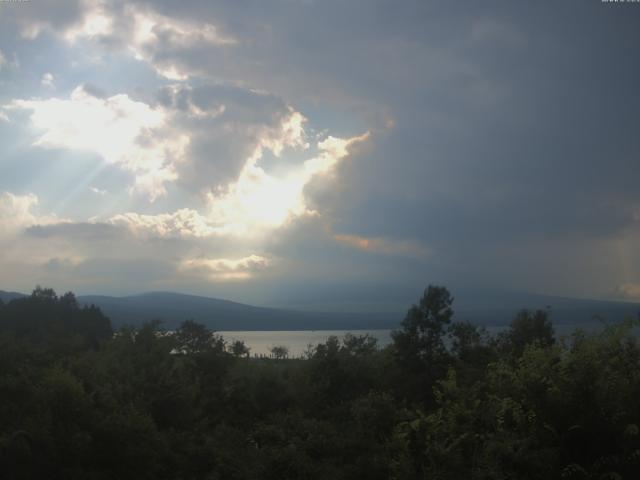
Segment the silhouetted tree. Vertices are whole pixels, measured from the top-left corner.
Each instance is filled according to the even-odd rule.
[[[288,357],[289,353],[289,349],[285,346],[272,346],[269,350],[274,359],[285,359]]]
[[[414,378],[410,379],[413,384],[412,395],[429,401],[432,397],[431,390],[436,381],[445,375],[447,368],[448,356],[444,341],[444,337],[447,325],[451,322],[453,298],[445,287],[429,285],[418,304],[411,307],[401,325],[402,329],[392,332],[396,356],[400,364]]]
[[[210,330],[204,325],[191,320],[185,320],[173,334],[177,344],[176,348],[178,352],[187,354],[210,353],[221,353],[225,351],[225,344],[224,339]]]
[[[638,322],[629,321],[592,333],[578,332],[562,342],[554,343],[552,326],[545,312],[521,312],[499,340],[492,340],[482,329],[467,323],[451,323],[453,299],[443,287],[429,287],[418,305],[411,308],[392,345],[378,350],[374,337],[347,335],[342,340],[334,336],[309,350],[305,360],[240,360],[242,341],[225,348],[224,339],[194,321],[185,322],[175,334],[163,330],[159,321],[150,321],[139,328],[125,327],[114,335],[98,334],[95,346],[87,341],[105,318],[96,307],[82,307],[71,293],[57,297],[52,290],[39,288],[34,295],[0,305],[0,477],[19,480],[36,478],[67,479],[307,479],[312,480],[365,478],[373,480],[457,479],[636,479],[640,470],[640,345],[637,334]],[[286,347],[272,349],[278,359],[286,357]]]
[[[245,341],[237,340],[232,343],[230,347],[230,351],[234,356],[239,357],[249,357],[250,352],[250,348],[246,346]]]
[[[503,345],[503,347],[511,351],[517,356],[521,355],[526,346],[535,343],[542,347],[549,347],[555,343],[554,330],[550,318],[549,311],[541,310],[537,310],[533,312],[525,309],[519,312],[511,323],[509,329],[501,335],[499,340]]]

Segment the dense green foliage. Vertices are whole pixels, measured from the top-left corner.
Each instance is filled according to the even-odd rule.
[[[31,297],[0,305],[0,477],[12,479],[424,479],[569,479],[640,478],[640,345],[633,334],[634,322],[627,321],[596,334],[577,333],[558,342],[546,311],[520,313],[507,331],[494,338],[472,324],[453,322],[453,299],[443,287],[429,287],[418,305],[411,308],[390,346],[380,350],[371,336],[348,336],[341,341],[334,337],[310,349],[306,359],[286,359],[286,351],[277,351],[279,359],[252,359],[241,342],[228,345],[222,337],[189,320],[174,332],[162,331],[160,322],[150,322],[139,329],[125,328],[112,334],[108,320],[95,308],[80,308],[71,293],[58,298],[52,290],[36,289]]]

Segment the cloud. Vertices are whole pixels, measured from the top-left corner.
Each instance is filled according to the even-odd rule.
[[[245,280],[250,278],[256,273],[266,269],[273,264],[273,259],[258,255],[252,254],[252,255],[236,259],[220,258],[211,259],[207,258],[197,258],[184,260],[181,264],[179,270],[184,273],[190,273],[202,276],[212,280]]]
[[[43,283],[61,289],[79,289],[112,287],[113,278],[119,278],[124,292],[149,289],[154,282],[169,278],[176,282],[180,281],[178,266],[181,257],[187,257],[189,245],[161,242],[147,242],[147,238],[139,237],[126,228],[106,223],[62,221],[54,216],[41,216],[34,213],[36,198],[32,195],[19,196],[4,194],[0,197],[0,263],[2,267],[2,277],[6,280],[10,279],[15,288],[31,289],[35,283]],[[216,251],[202,250],[210,254]]]
[[[237,180],[231,184],[221,194],[210,193],[208,197],[209,206],[208,219],[222,231],[237,235],[251,234],[261,230],[277,228],[292,218],[315,213],[306,204],[304,191],[309,182],[317,176],[326,174],[348,155],[350,147],[369,138],[369,133],[345,139],[330,136],[317,144],[317,155],[281,175],[270,174],[258,164],[267,148],[278,156],[286,145],[298,145],[300,141],[301,116],[297,116],[283,127],[283,135],[278,139],[268,138],[259,145],[247,161]]]
[[[0,72],[7,63],[6,57],[5,56],[1,49],[0,52]]]
[[[61,222],[56,220],[43,224],[32,225],[24,230],[25,236],[37,239],[63,239],[74,242],[94,242],[97,240],[114,242],[113,241],[123,237],[125,230],[114,224],[95,222],[74,222],[69,220]]]
[[[136,179],[130,190],[144,194],[152,201],[166,193],[165,183],[175,181],[177,177],[176,166],[184,160],[185,151],[189,143],[188,135],[170,128],[167,113],[161,108],[154,108],[142,102],[135,101],[125,94],[114,95],[108,98],[100,98],[92,95],[82,87],[77,87],[71,94],[69,99],[51,98],[47,99],[15,100],[3,107],[7,109],[22,109],[31,111],[30,119],[33,125],[44,132],[33,145],[43,148],[60,148],[92,152],[99,155],[109,164],[113,164],[133,174]]]
[[[83,23],[85,14],[100,4],[100,2],[87,0],[69,0],[62,3],[55,0],[41,0],[37,2],[27,2],[18,8],[12,9],[11,13],[20,27],[21,36],[26,39],[33,40],[46,31],[57,33],[63,33],[74,28]]]
[[[418,242],[406,240],[392,240],[381,238],[364,237],[356,235],[334,234],[332,238],[339,243],[361,250],[373,253],[386,255],[406,257],[421,259],[428,258],[431,254],[430,250]]]
[[[112,216],[105,221],[109,224],[126,227],[136,235],[164,238],[186,238],[258,236],[262,233],[281,227],[291,219],[317,213],[307,207],[304,192],[305,186],[316,177],[327,174],[340,161],[347,157],[352,146],[367,139],[369,133],[346,139],[328,137],[317,144],[317,154],[297,167],[290,169],[283,175],[272,175],[258,165],[265,149],[280,154],[285,146],[300,145],[300,117],[294,114],[294,120],[285,123],[280,139],[267,138],[249,158],[238,179],[218,195],[211,193],[207,196],[208,205],[203,213],[187,208],[180,209],[175,212],[149,215],[130,212]],[[95,217],[94,222],[102,221]]]
[[[277,262],[272,255],[239,253],[247,248],[240,242],[233,245],[201,240],[198,228],[208,228],[197,224],[197,214],[187,211],[177,212],[173,215],[149,216],[131,214],[123,215],[106,222],[61,222],[53,216],[46,225],[30,211],[36,203],[35,196],[18,197],[6,194],[0,197],[0,223],[4,226],[0,238],[0,262],[10,271],[29,272],[40,280],[54,279],[56,283],[63,282],[65,288],[79,284],[99,286],[108,284],[108,275],[126,275],[127,280],[122,280],[127,289],[136,288],[130,280],[138,278],[145,282],[143,289],[183,283],[201,285],[205,282],[246,281],[267,270]],[[13,228],[9,237],[5,217],[12,220],[21,219]]]
[[[129,191],[143,194],[153,201],[166,194],[166,185],[181,180],[181,185],[193,190],[209,191],[226,185],[237,177],[250,156],[256,160],[265,150],[278,157],[285,148],[304,149],[308,147],[303,126],[305,117],[278,98],[237,88],[208,86],[196,88],[185,86],[167,86],[160,91],[158,103],[154,105],[134,100],[126,94],[107,96],[90,85],[75,88],[68,98],[18,99],[2,106],[6,111],[17,110],[31,111],[30,118],[32,125],[43,132],[33,145],[43,148],[60,148],[96,153],[107,163],[115,165],[135,176]]]
[[[176,59],[186,50],[230,46],[239,42],[233,36],[223,33],[217,25],[195,19],[182,19],[161,14],[149,5],[133,4],[112,0],[76,0],[60,10],[68,12],[66,17],[59,14],[47,16],[53,9],[48,1],[39,8],[39,12],[30,11],[19,17],[23,37],[32,40],[38,38],[44,31],[58,36],[72,44],[90,41],[95,47],[128,52],[137,59],[147,62],[161,75],[172,80],[186,80],[191,72],[183,67]]]
[[[38,205],[29,205],[11,236],[27,229],[3,256],[3,278],[26,278],[28,269],[7,270],[6,264],[24,255],[50,259],[59,272],[69,268],[97,280],[103,267],[117,280],[101,280],[106,289],[121,288],[136,266],[155,272],[142,278],[155,282],[164,275],[169,290],[187,276],[202,293],[209,277],[175,269],[190,259],[244,259],[252,254],[282,258],[288,274],[273,281],[289,296],[292,287],[339,280],[347,293],[363,283],[388,282],[399,290],[419,288],[426,279],[571,294],[613,296],[616,284],[632,292],[638,278],[637,234],[625,241],[624,250],[610,244],[638,225],[638,135],[633,135],[640,99],[636,92],[640,77],[632,46],[639,34],[633,19],[590,5],[578,10],[565,6],[554,12],[574,15],[575,23],[549,22],[548,8],[510,3],[489,13],[476,4],[461,8],[409,0],[397,9],[384,2],[218,2],[41,0],[2,10],[0,30],[5,35],[0,106],[15,98],[36,102],[39,110],[57,103],[62,124],[49,119],[35,138],[50,137],[40,148],[65,148],[61,153],[23,149],[34,129],[18,124],[27,114],[0,109],[4,188],[16,192],[32,191],[51,201],[52,208],[76,219],[78,224],[29,227],[28,214],[38,217]],[[66,118],[66,112],[81,107],[106,114],[96,128],[110,133],[130,120],[132,128],[123,128],[121,155],[113,153],[120,141],[82,145],[83,124]],[[77,84],[79,77],[106,90],[102,93],[87,84],[83,89],[88,98],[33,99],[31,95],[45,95],[38,83],[44,72],[54,72],[57,88]],[[373,131],[367,155],[359,155],[343,142],[364,131]],[[118,195],[128,187],[158,201],[153,205],[142,204],[136,196]],[[20,54],[22,75],[8,75],[11,60]],[[68,154],[66,149],[93,151],[93,156]],[[81,264],[63,261],[75,254],[88,260]],[[110,191],[102,198],[90,185]],[[66,123],[74,136],[63,135]]]
[[[50,73],[45,73],[42,78],[41,81],[41,85],[45,86],[46,87],[54,87],[54,76]]]
[[[201,85],[193,87],[184,84],[162,87],[157,96],[158,102],[168,111],[172,111],[173,121],[189,131],[190,139],[189,162],[180,166],[180,184],[199,191],[207,191],[222,187],[235,180],[250,156],[265,149],[278,154],[286,147],[305,149],[304,116],[277,96],[228,85]]]
[[[191,73],[170,58],[173,55],[179,56],[179,52],[193,48],[216,47],[232,45],[238,41],[230,36],[222,34],[217,27],[210,23],[180,20],[160,14],[149,8],[144,9],[133,5],[127,5],[124,10],[124,16],[133,19],[131,26],[132,30],[127,47],[137,59],[144,60],[152,65],[160,75],[173,80],[186,80]]]
[[[102,196],[106,195],[109,192],[106,190],[97,188],[97,187],[92,186],[88,188],[91,192],[97,195]]]
[[[122,3],[117,0],[68,0],[63,3],[53,0],[39,0],[36,6],[28,5],[14,12],[15,19],[21,28],[21,37],[30,40],[34,40],[46,33],[55,35],[70,43],[91,40],[105,42],[105,47],[110,43],[109,39],[133,28],[133,22],[125,17]]]
[[[115,33],[115,19],[108,10],[107,6],[107,2],[97,1],[84,1],[82,14],[79,20],[74,24],[61,31],[55,33],[61,33],[66,40],[70,42],[75,42],[81,39],[90,38],[103,37],[111,35]],[[37,30],[31,33],[31,38],[34,38],[41,33]],[[54,29],[47,25],[49,28]]]
[[[251,244],[239,247],[235,252],[217,242],[208,247],[200,244],[197,249],[204,258],[213,259],[199,267],[228,266],[232,264],[216,262],[253,247],[261,248],[260,237],[296,218],[318,214],[308,203],[304,189],[315,179],[328,176],[350,153],[353,147],[369,139],[369,133],[347,138],[323,135],[311,145],[305,131],[306,117],[276,96],[235,87],[170,85],[160,91],[157,103],[145,103],[131,98],[126,94],[108,95],[88,86],[77,87],[68,98],[15,100],[4,106],[8,111],[23,110],[30,112],[30,122],[41,131],[34,144],[41,148],[59,148],[96,153],[106,162],[134,175],[130,190],[144,192],[153,201],[166,192],[165,184],[178,181],[192,193],[195,186],[207,192],[205,205],[201,208],[179,208],[173,212],[148,214],[137,211],[103,215],[91,218],[88,223],[77,222],[68,228],[30,229],[32,239],[53,235],[71,249],[88,240],[78,234],[86,231],[89,236],[98,231],[93,226],[107,225],[121,229],[108,232],[111,237],[119,231],[131,234],[118,233],[123,250],[131,249],[131,243],[155,239],[178,240],[173,257],[178,259],[193,253],[188,246],[199,240],[234,237],[236,247],[239,241]],[[240,147],[224,168],[224,175],[204,167],[226,142]],[[208,275],[217,278],[246,277],[246,272],[233,271]],[[197,183],[183,173],[191,169],[197,173]],[[107,191],[87,186],[92,193],[103,196]],[[234,163],[241,164],[235,178],[231,178]],[[84,259],[100,254],[87,248]],[[205,153],[194,148],[207,145]],[[219,143],[211,143],[212,135]],[[220,257],[215,252],[225,250]]]
[[[0,265],[2,265],[2,275],[3,281],[10,281],[20,287],[26,276],[32,284],[24,286],[31,289],[39,276],[34,271],[44,265],[54,256],[80,261],[81,257],[76,250],[51,239],[42,240],[29,234],[34,229],[45,229],[57,226],[66,226],[69,221],[52,214],[38,214],[37,207],[39,202],[37,196],[31,193],[23,195],[17,195],[10,192],[3,192],[0,196]]]
[[[627,300],[640,301],[640,283],[627,283],[618,286],[616,290],[617,295]]]
[[[25,195],[16,195],[10,192],[3,192],[0,196],[0,224],[4,233],[20,230],[35,225],[45,225],[61,221],[56,215],[38,215],[33,211],[38,204],[38,197],[34,194],[30,193]]]
[[[184,208],[173,213],[169,213],[153,215],[145,215],[131,212],[113,216],[108,219],[106,223],[113,225],[126,227],[136,235],[166,238],[167,237],[206,237],[214,234],[217,231],[209,225],[206,218],[202,217],[196,210]],[[99,221],[95,218],[94,222]]]

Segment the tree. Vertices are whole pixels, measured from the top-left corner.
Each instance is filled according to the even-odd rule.
[[[37,286],[30,296],[13,299],[0,310],[0,330],[10,331],[17,336],[28,338],[31,342],[44,344],[47,349],[59,349],[66,350],[88,346],[95,349],[100,342],[109,339],[112,334],[111,322],[96,306],[80,307],[74,294],[69,292],[58,298],[54,290]]]
[[[399,356],[412,365],[431,363],[435,358],[443,356],[446,352],[443,338],[445,331],[445,326],[449,324],[453,315],[452,305],[453,299],[446,287],[429,286],[425,291],[418,305],[412,305],[401,325],[402,329],[391,334]]]
[[[535,343],[542,347],[549,347],[555,343],[554,332],[553,326],[550,319],[549,311],[541,310],[537,310],[534,312],[525,309],[519,312],[511,323],[509,330],[501,335],[499,340],[505,348],[518,356],[521,355],[527,345]]]
[[[65,307],[71,310],[75,310],[79,309],[79,304],[76,297],[73,292],[67,292],[59,298],[59,302],[61,306]]]
[[[215,352],[220,353],[225,351],[225,344],[224,339],[210,330],[204,325],[191,320],[185,320],[175,332],[174,337],[177,343],[177,350],[181,353],[189,354],[208,353]]]
[[[289,353],[289,349],[285,346],[272,346],[269,350],[272,356],[276,359],[284,359],[288,358]]]
[[[443,378],[446,373],[448,356],[443,337],[453,315],[452,305],[454,299],[445,287],[429,285],[418,304],[411,307],[401,324],[402,328],[392,333],[396,356],[401,366],[410,374],[418,377],[412,380],[413,385],[408,387],[414,396],[425,399],[432,399],[432,394],[431,390],[436,380]]]
[[[343,345],[342,349],[350,355],[353,356],[364,356],[374,354],[377,350],[377,339],[370,334],[360,335],[354,335],[348,332],[343,339]]]
[[[39,285],[37,285],[35,289],[32,291],[31,298],[35,300],[39,300],[52,302],[57,300],[57,296],[54,290],[50,288],[44,288]]]
[[[237,340],[232,343],[230,347],[230,351],[234,356],[239,357],[248,357],[250,352],[250,348],[246,346],[245,341]]]

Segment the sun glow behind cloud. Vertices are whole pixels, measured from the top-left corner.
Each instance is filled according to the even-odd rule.
[[[278,228],[291,218],[313,213],[305,204],[304,189],[315,176],[326,174],[341,160],[347,156],[349,147],[370,137],[368,132],[363,135],[346,139],[329,137],[317,144],[318,154],[312,158],[305,161],[301,166],[293,168],[284,176],[272,176],[258,164],[263,152],[253,155],[243,169],[237,181],[229,185],[226,191],[219,195],[210,194],[208,199],[210,204],[208,217],[214,223],[221,226],[222,231],[239,235],[245,235],[257,230]]]
[[[163,237],[233,237],[256,238],[265,233],[281,227],[292,219],[300,216],[316,214],[306,204],[304,189],[315,177],[326,174],[349,154],[349,147],[365,140],[370,136],[368,132],[363,135],[346,139],[330,137],[318,143],[318,154],[281,176],[271,175],[258,164],[262,154],[254,154],[249,158],[238,179],[227,187],[223,193],[216,195],[210,193],[207,198],[208,206],[203,213],[190,209],[181,209],[175,212],[153,215],[144,215],[132,212],[116,215],[106,220],[109,224],[125,226],[137,235]],[[93,222],[101,222],[97,217]],[[275,151],[281,151],[278,146]]]
[[[289,107],[288,114],[282,118],[277,128],[265,129],[258,136],[254,150],[247,158],[237,178],[224,186],[212,185],[206,196],[206,206],[201,210],[182,208],[173,213],[149,214],[130,212],[113,215],[105,219],[93,218],[94,223],[104,222],[127,227],[135,234],[155,237],[175,237],[240,236],[255,237],[282,226],[293,218],[317,213],[308,208],[304,189],[315,177],[327,174],[348,155],[350,147],[367,139],[370,133],[348,138],[328,136],[310,147],[304,128],[305,116]],[[165,184],[177,180],[179,164],[189,161],[190,138],[187,130],[179,126],[179,112],[133,100],[126,94],[102,97],[91,94],[83,87],[77,87],[66,100],[60,98],[15,100],[3,107],[7,111],[23,110],[30,112],[30,121],[39,132],[33,146],[50,149],[57,148],[96,153],[105,161],[133,174],[134,179],[129,191],[146,194],[151,201],[166,193]],[[308,159],[273,172],[261,164],[266,151],[280,159],[284,152],[308,152]],[[216,105],[214,110],[193,115],[194,105],[190,104],[186,114],[197,121],[215,118],[224,113],[224,106]]]
[[[35,195],[4,197],[22,220],[16,229],[24,232],[38,224],[53,225],[41,232],[59,239],[58,248],[70,259],[72,250],[85,250],[82,255],[60,266],[81,265],[79,258],[93,259],[90,245],[78,248],[81,236],[66,241],[64,236],[86,231],[122,236],[117,241],[134,249],[108,253],[114,261],[149,258],[154,263],[154,249],[137,248],[142,244],[173,245],[175,249],[170,262],[179,274],[212,281],[245,280],[269,269],[277,258],[266,249],[268,235],[302,217],[322,217],[322,207],[310,198],[307,187],[320,177],[329,178],[338,164],[348,158],[356,144],[367,141],[370,133],[344,138],[328,134],[329,129],[304,131],[308,119],[284,98],[258,85],[219,83],[208,74],[195,82],[191,75],[201,71],[187,60],[192,53],[206,49],[227,54],[243,47],[243,39],[218,26],[217,19],[181,18],[165,15],[150,5],[137,5],[101,0],[81,0],[73,16],[63,19],[34,12],[17,17],[24,41],[35,41],[44,36],[58,41],[58,46],[87,54],[95,69],[117,57],[136,58],[164,78],[155,77],[150,91],[168,91],[168,102],[160,94],[134,99],[127,87],[110,96],[101,93],[99,87],[77,86],[68,96],[60,94],[46,98],[25,95],[0,104],[0,121],[21,122],[25,111],[35,138],[31,145],[39,149],[57,149],[91,153],[132,176],[125,186],[102,182],[97,173],[86,179],[77,191],[90,192],[95,203],[115,205],[123,190],[143,195],[152,202],[164,196],[154,207],[146,205],[135,206],[136,198],[129,199],[124,211],[106,206],[98,216],[78,218],[59,229],[55,215],[47,218],[31,214],[38,200]],[[68,83],[64,70],[48,67],[39,71],[41,94],[57,90],[61,92]],[[39,263],[52,256],[43,249]],[[77,192],[67,193],[68,198],[77,197]],[[209,88],[197,85],[204,79]],[[107,170],[98,166],[94,172]]]
[[[214,281],[223,280],[245,280],[251,277],[253,273],[264,270],[272,264],[273,260],[264,256],[252,254],[246,257],[236,259],[218,258],[213,259],[203,258],[188,259],[182,262],[179,267],[181,271],[194,274],[199,275]]]

